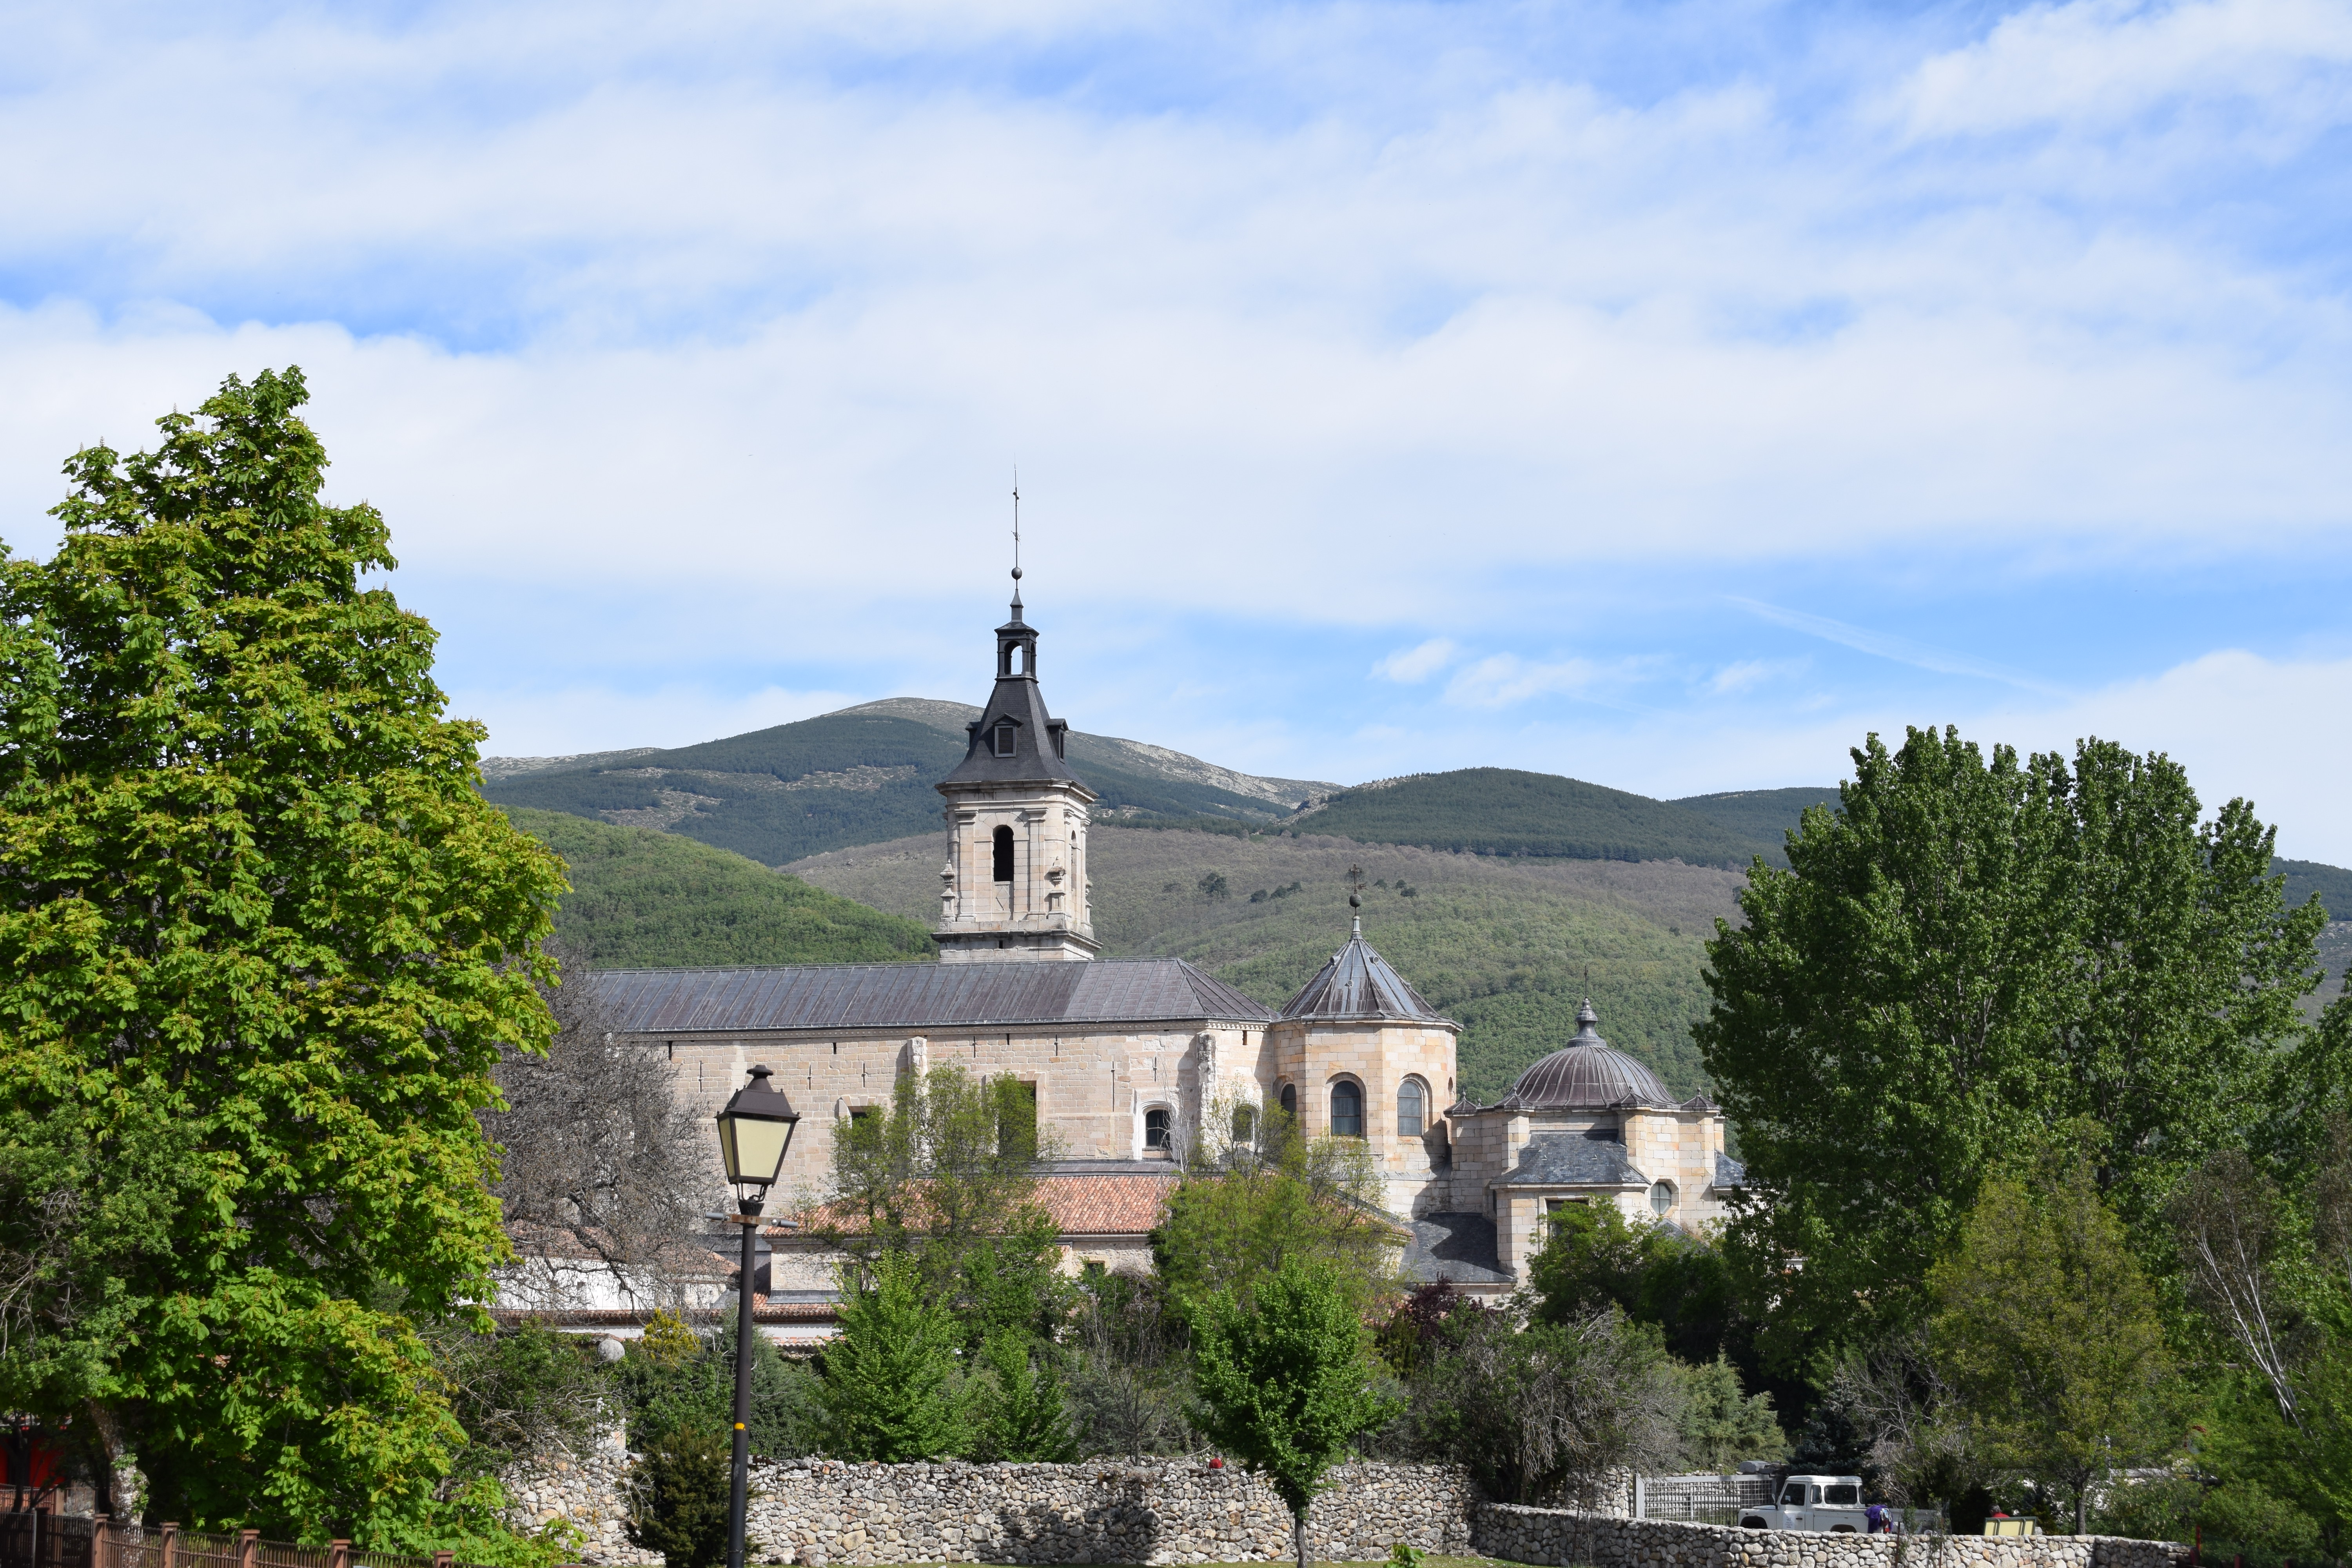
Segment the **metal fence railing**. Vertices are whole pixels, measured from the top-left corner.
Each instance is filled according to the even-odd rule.
[[[264,1540],[255,1529],[226,1534],[184,1530],[173,1521],[152,1527],[110,1521],[107,1516],[73,1516],[36,1510],[0,1510],[0,1568],[469,1568],[446,1551],[423,1556],[359,1550],[341,1539],[319,1547]]]

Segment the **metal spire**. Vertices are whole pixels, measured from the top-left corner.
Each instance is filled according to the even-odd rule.
[[[1014,584],[1012,605],[1013,619],[1017,622],[1021,619],[1023,608],[1020,595],[1019,583],[1023,576],[1020,560],[1019,504],[1017,466],[1014,471],[1012,495],[1013,502],[1013,562],[1011,573]]]

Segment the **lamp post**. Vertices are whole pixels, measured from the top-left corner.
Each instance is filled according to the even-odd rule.
[[[755,1329],[752,1300],[755,1238],[768,1190],[777,1178],[799,1118],[784,1094],[770,1086],[770,1068],[754,1065],[746,1085],[733,1095],[716,1118],[727,1178],[736,1192],[741,1237],[736,1377],[733,1413],[732,1470],[728,1568],[745,1568],[749,1447],[747,1422]]]

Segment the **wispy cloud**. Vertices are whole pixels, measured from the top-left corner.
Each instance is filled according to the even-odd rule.
[[[1735,595],[1731,600],[1765,620],[1877,657],[1922,669],[1985,679],[2052,697],[2071,696],[2066,689],[2017,669],[1972,656],[1839,621]]]
[[[1374,665],[1373,674],[1390,680],[1408,684],[1424,681],[1453,662],[1460,650],[1451,639],[1440,637],[1388,655]]]

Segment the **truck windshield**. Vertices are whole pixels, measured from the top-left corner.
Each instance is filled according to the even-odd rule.
[[[1846,1485],[1833,1485],[1826,1489],[1825,1500],[1829,1505],[1857,1506],[1860,1502],[1860,1489],[1857,1486]]]
[[[1783,1506],[1802,1506],[1806,1500],[1806,1487],[1801,1483],[1792,1483],[1787,1487],[1781,1500]]]

